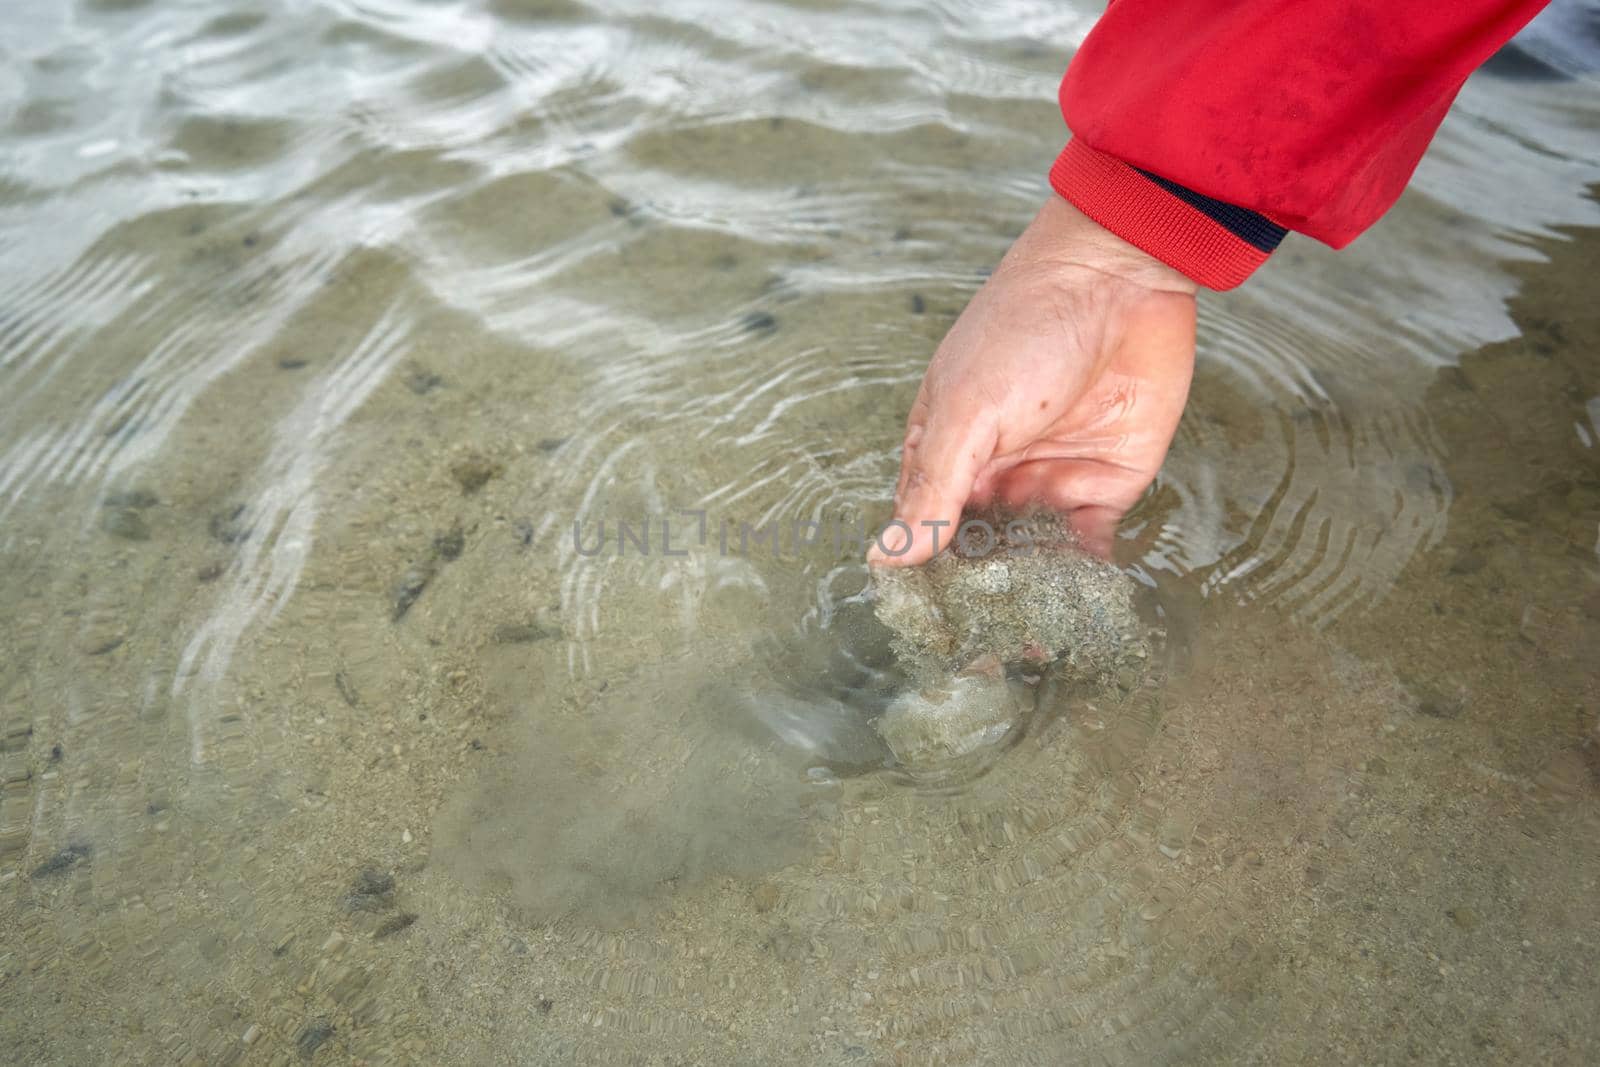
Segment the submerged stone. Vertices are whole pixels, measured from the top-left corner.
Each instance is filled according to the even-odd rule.
[[[132,507],[119,507],[107,511],[101,521],[102,528],[112,535],[134,541],[146,541],[150,539],[151,531],[146,521],[138,510]]]
[[[490,457],[480,453],[469,451],[457,457],[451,464],[449,469],[452,477],[462,489],[463,493],[474,493],[492,479],[503,473],[504,468],[502,464]]]

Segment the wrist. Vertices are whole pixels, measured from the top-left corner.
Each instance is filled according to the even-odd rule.
[[[1061,197],[1051,196],[1029,228],[1030,236],[1037,237],[1036,255],[1042,262],[1052,262],[1063,268],[1089,269],[1149,290],[1194,295],[1198,284],[1184,273],[1110,230]]]

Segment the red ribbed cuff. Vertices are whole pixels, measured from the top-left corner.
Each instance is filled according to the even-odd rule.
[[[1051,168],[1050,181],[1054,191],[1109,231],[1185,274],[1199,285],[1218,291],[1236,287],[1267,259],[1284,231],[1270,218],[1196,194],[1147,173],[1074,139],[1068,143]]]

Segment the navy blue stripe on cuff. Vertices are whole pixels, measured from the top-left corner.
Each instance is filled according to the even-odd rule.
[[[1272,253],[1288,233],[1287,229],[1273,223],[1261,214],[1200,194],[1167,179],[1135,167],[1136,171],[1227,229],[1237,237],[1263,252]]]

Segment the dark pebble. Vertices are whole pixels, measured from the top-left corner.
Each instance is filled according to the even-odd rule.
[[[525,548],[531,545],[534,538],[535,530],[530,520],[520,518],[512,523],[513,532],[520,546]]]
[[[393,892],[395,888],[395,881],[392,875],[386,872],[370,868],[366,868],[359,873],[355,881],[355,890],[360,893],[369,894],[384,894]]]
[[[474,492],[503,471],[502,465],[483,455],[476,453],[469,453],[455,460],[450,467],[450,474],[466,494]]]
[[[1539,499],[1537,494],[1529,494],[1514,500],[1502,501],[1497,502],[1493,505],[1496,511],[1509,520],[1517,522],[1530,522],[1537,516],[1539,509]]]
[[[247,235],[241,240],[243,245],[248,248],[255,247],[258,242],[258,237],[253,234]]]
[[[202,583],[208,583],[220,577],[224,570],[224,565],[216,561],[201,566],[196,573],[196,579]]]
[[[926,310],[926,302],[924,298],[921,294],[912,294],[910,307],[913,314],[922,315]]]
[[[547,437],[539,440],[536,444],[536,448],[541,452],[549,453],[554,451],[566,444],[569,439],[568,437]]]
[[[549,1015],[553,1009],[554,1001],[550,998],[546,996],[540,996],[537,1001],[537,1007],[541,1015]]]
[[[1417,709],[1420,714],[1430,717],[1447,719],[1454,718],[1461,712],[1464,702],[1461,698],[1439,694],[1425,694],[1419,699]]]
[[[344,897],[345,908],[354,911],[379,911],[392,907],[395,882],[393,876],[384,871],[368,868],[359,872],[350,891]]]
[[[98,641],[87,644],[84,648],[86,654],[92,656],[104,655],[115,650],[124,643],[125,637],[119,634],[115,634],[104,637]]]
[[[109,493],[102,502],[104,507],[143,509],[157,505],[159,501],[158,497],[151,491],[140,488],[121,490]]]
[[[387,919],[377,927],[373,935],[375,939],[384,938],[400,932],[412,926],[419,918],[418,914],[409,912],[403,912]]]
[[[621,218],[627,217],[633,210],[633,208],[629,201],[624,198],[618,197],[611,200],[608,204],[608,208],[611,214],[616,217]]]
[[[298,357],[283,357],[278,360],[277,364],[280,369],[289,370],[297,370],[305,367],[309,364],[306,359]]]
[[[524,644],[559,636],[559,632],[541,626],[530,624],[504,624],[496,628],[493,634],[494,642],[500,644]]]
[[[87,844],[72,844],[54,854],[49,860],[35,868],[30,875],[36,879],[60,874],[85,861],[90,857],[92,850]]]
[[[320,1047],[336,1034],[336,1028],[327,1019],[318,1019],[309,1024],[298,1036],[296,1046],[301,1057],[310,1060]]]
[[[63,757],[63,750],[61,745],[58,743],[52,746],[49,756],[50,762],[59,762]]]
[[[762,311],[763,312],[750,312],[741,317],[740,322],[742,328],[748,332],[757,333],[770,333],[776,331],[779,325],[776,317],[770,313]]]
[[[392,588],[390,596],[393,621],[398,621],[405,615],[420,596],[433,576],[433,569],[431,565],[417,565],[410,568]]]
[[[423,367],[413,367],[404,380],[408,389],[417,395],[424,395],[443,385],[443,379],[438,375]]]
[[[359,708],[359,696],[347,673],[341,670],[335,673],[335,685],[342,698],[351,709]]]
[[[433,541],[433,551],[438,558],[447,562],[457,560],[464,550],[464,533],[458,525],[446,533],[436,535]]]
[[[217,512],[212,515],[208,523],[209,532],[216,539],[228,545],[247,539],[252,531],[247,519],[245,505],[236,505]]]
[[[103,529],[114,536],[133,541],[148,541],[151,535],[150,528],[138,510],[133,508],[123,507],[108,511],[101,522]]]

